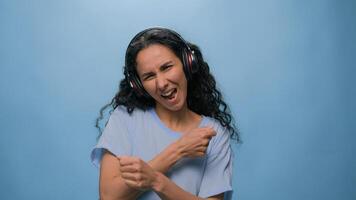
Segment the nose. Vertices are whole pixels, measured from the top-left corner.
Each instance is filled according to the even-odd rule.
[[[161,90],[159,91],[164,91],[168,86],[168,82],[164,76],[162,75],[157,75],[156,80],[156,85],[157,89]]]

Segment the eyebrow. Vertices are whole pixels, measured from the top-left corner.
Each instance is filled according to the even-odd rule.
[[[171,61],[168,61],[161,65],[160,68],[165,67],[173,63],[173,61],[169,60]],[[143,79],[147,77],[148,76],[154,74],[151,72],[145,72],[147,73],[143,73],[142,76]]]

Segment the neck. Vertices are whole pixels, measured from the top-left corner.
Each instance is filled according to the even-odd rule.
[[[189,125],[190,124],[195,121],[200,120],[200,116],[189,110],[186,104],[180,110],[176,111],[172,111],[158,105],[156,105],[155,110],[158,116],[164,124],[170,128],[176,131],[181,131],[186,130]]]

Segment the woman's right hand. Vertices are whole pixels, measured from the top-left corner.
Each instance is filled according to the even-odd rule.
[[[207,148],[212,137],[216,135],[216,133],[214,129],[210,127],[205,127],[203,128],[196,128],[182,135],[182,137],[169,145],[161,152],[148,162],[151,167],[157,171],[162,173],[166,173],[175,163],[184,157],[200,157],[205,155]]]
[[[183,157],[200,157],[205,155],[206,153],[207,148],[212,137],[216,135],[216,134],[215,130],[211,127],[204,127],[202,128],[196,128],[187,133],[184,134],[181,138],[176,141],[176,143],[178,150],[182,156]]]

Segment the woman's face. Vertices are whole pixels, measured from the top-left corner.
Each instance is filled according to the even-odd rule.
[[[177,111],[181,109],[186,106],[187,88],[187,81],[183,70],[183,66],[180,60],[174,53],[172,50],[165,46],[160,44],[153,44],[139,52],[136,58],[137,68],[137,72],[140,79],[145,89],[150,96],[154,98],[158,107],[172,111]]]

